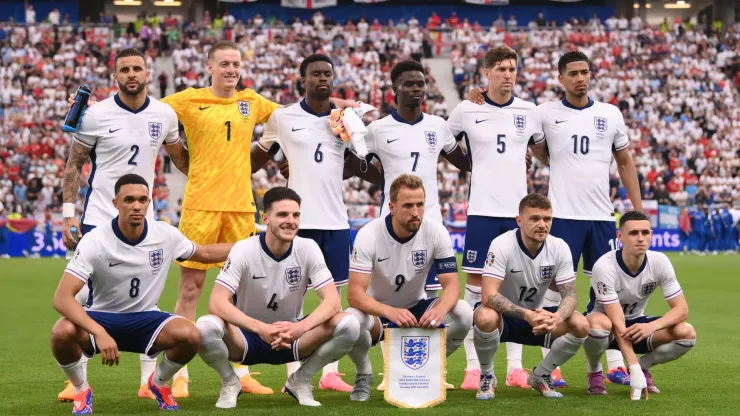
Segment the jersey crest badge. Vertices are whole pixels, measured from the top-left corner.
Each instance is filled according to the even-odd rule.
[[[161,138],[162,132],[162,123],[160,122],[149,122],[148,125],[148,130],[150,137],[154,140],[158,140]]]
[[[248,117],[250,114],[250,103],[247,101],[238,101],[238,107],[239,111],[243,116]]]
[[[595,118],[594,116],[594,125],[597,131],[601,132],[602,133],[606,131],[607,129],[608,124],[607,123],[607,119],[604,117],[600,117],[596,116]]]
[[[287,283],[292,286],[296,286],[299,284],[301,277],[301,272],[300,267],[294,267],[286,269],[285,274],[285,278]]]
[[[522,131],[526,129],[526,116],[524,115],[514,115],[514,124],[517,130]]]
[[[554,276],[554,266],[552,265],[548,265],[546,266],[540,266],[540,279],[543,281],[547,281],[551,280]]]
[[[158,268],[162,265],[163,261],[163,249],[156,249],[158,250],[153,250],[149,252],[149,258],[150,266],[154,268]]]
[[[466,255],[466,260],[470,263],[476,262],[475,261],[477,257],[477,251],[475,250],[467,250]]]
[[[645,296],[649,296],[656,288],[657,284],[655,282],[651,282],[642,285],[642,295]]]
[[[412,262],[413,266],[419,269],[423,268],[426,265],[427,261],[427,250],[423,249],[425,250],[418,250],[412,251]]]
[[[426,141],[430,147],[434,148],[437,144],[437,136],[436,132],[432,131],[425,131],[425,137]]]
[[[413,370],[417,370],[423,367],[427,363],[429,356],[429,336],[402,336],[402,361],[407,367]]]

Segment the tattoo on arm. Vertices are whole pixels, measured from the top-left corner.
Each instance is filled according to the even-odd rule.
[[[78,143],[73,142],[64,172],[63,181],[63,202],[68,203],[74,203],[79,189],[79,183],[82,167],[88,159],[92,149],[85,147]]]
[[[489,295],[487,301],[486,305],[490,307],[500,313],[507,316],[518,319],[525,320],[525,310],[520,307],[515,305],[505,297],[498,293],[493,295]]]
[[[569,318],[575,310],[577,305],[576,283],[572,282],[562,285],[558,285],[558,289],[562,297],[562,299],[558,308],[558,312],[564,320]]]

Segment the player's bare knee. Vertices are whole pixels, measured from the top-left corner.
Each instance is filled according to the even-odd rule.
[[[573,335],[579,338],[585,338],[588,334],[590,326],[589,327],[589,322],[581,313],[574,312],[568,320],[569,332]]]
[[[65,318],[60,318],[56,323],[52,329],[51,340],[52,344],[56,345],[68,343],[75,340],[77,332],[77,328],[72,322]]]
[[[482,306],[475,311],[473,321],[475,326],[480,330],[484,332],[491,332],[498,328],[500,324],[500,315],[494,309]]]
[[[682,322],[672,327],[670,331],[671,335],[674,340],[696,340],[696,333],[695,329],[692,325],[685,322]]]
[[[604,330],[610,332],[611,332],[612,328],[612,324],[608,317],[605,314],[597,312],[591,312],[587,317],[588,324],[590,329]]]

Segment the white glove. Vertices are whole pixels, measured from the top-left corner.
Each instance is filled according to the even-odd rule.
[[[640,400],[643,390],[647,389],[647,383],[646,378],[639,363],[638,364],[630,365],[629,368],[630,378],[631,400]]]

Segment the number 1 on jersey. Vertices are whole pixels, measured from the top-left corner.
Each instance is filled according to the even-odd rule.
[[[230,141],[231,137],[231,121],[227,121],[226,120],[225,125],[227,128],[227,141]]]

